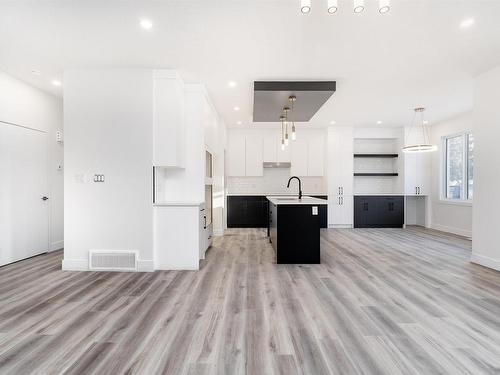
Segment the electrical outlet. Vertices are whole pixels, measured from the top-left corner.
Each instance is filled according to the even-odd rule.
[[[95,174],[94,177],[94,182],[105,182],[105,176],[102,174]]]
[[[56,131],[56,140],[58,143],[62,143],[63,142],[63,138],[62,133],[61,131]]]

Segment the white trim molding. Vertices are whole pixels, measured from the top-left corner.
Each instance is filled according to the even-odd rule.
[[[88,271],[88,259],[63,259],[62,264],[62,270],[67,271]]]
[[[155,271],[154,266],[154,261],[152,260],[142,260],[138,259],[137,262],[137,272],[153,272]]]
[[[467,237],[471,237],[472,235],[472,231],[453,227],[443,225],[439,224],[432,224],[431,227],[432,229],[444,232],[455,234],[461,236]]]
[[[55,251],[58,250],[62,250],[64,247],[64,240],[58,240],[60,241],[55,241],[50,244],[50,247],[49,252]]]
[[[500,271],[500,260],[495,259],[485,256],[473,253],[471,256],[471,262],[485,267]]]

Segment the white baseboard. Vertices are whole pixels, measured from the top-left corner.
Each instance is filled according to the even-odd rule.
[[[64,259],[62,262],[62,269],[66,271],[89,271],[88,264],[88,259]],[[138,260],[137,265],[137,272],[154,272],[155,268],[154,267],[154,260]],[[111,270],[106,272],[112,272]]]
[[[88,271],[88,260],[86,259],[63,259],[62,264],[62,270],[69,271]]]
[[[64,240],[58,240],[60,241],[55,241],[50,244],[50,248],[49,250],[50,252],[63,249],[64,247]]]
[[[329,224],[328,227],[330,229],[352,229],[353,227],[353,225],[343,225],[333,224]]]
[[[224,234],[224,230],[222,229],[215,230],[214,228],[213,233],[213,235],[216,236],[223,236]]]
[[[152,260],[138,260],[137,263],[137,271],[140,272],[154,272],[154,261]]]
[[[471,262],[477,264],[490,268],[495,270],[500,271],[500,260],[491,258],[489,257],[473,253],[471,257]]]
[[[438,224],[433,224],[432,223],[431,228],[436,230],[450,233],[466,237],[471,237],[472,235],[472,231],[463,229],[446,226]]]

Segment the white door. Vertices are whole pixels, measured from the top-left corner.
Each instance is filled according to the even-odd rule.
[[[405,159],[404,161],[405,169],[405,195],[417,195],[418,192],[417,187],[418,183],[417,170],[417,154],[407,153],[403,155]]]
[[[36,255],[48,251],[48,224],[49,202],[43,198],[48,197],[47,160],[47,137],[46,133],[0,123],[0,265],[6,264]]]

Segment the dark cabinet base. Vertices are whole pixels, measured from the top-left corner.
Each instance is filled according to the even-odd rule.
[[[270,215],[270,220],[269,235],[272,245],[275,250],[278,264],[320,264],[320,218],[319,214],[313,215],[313,205],[281,205],[277,206],[269,203]]]
[[[402,228],[404,224],[404,196],[354,196],[354,228]]]

